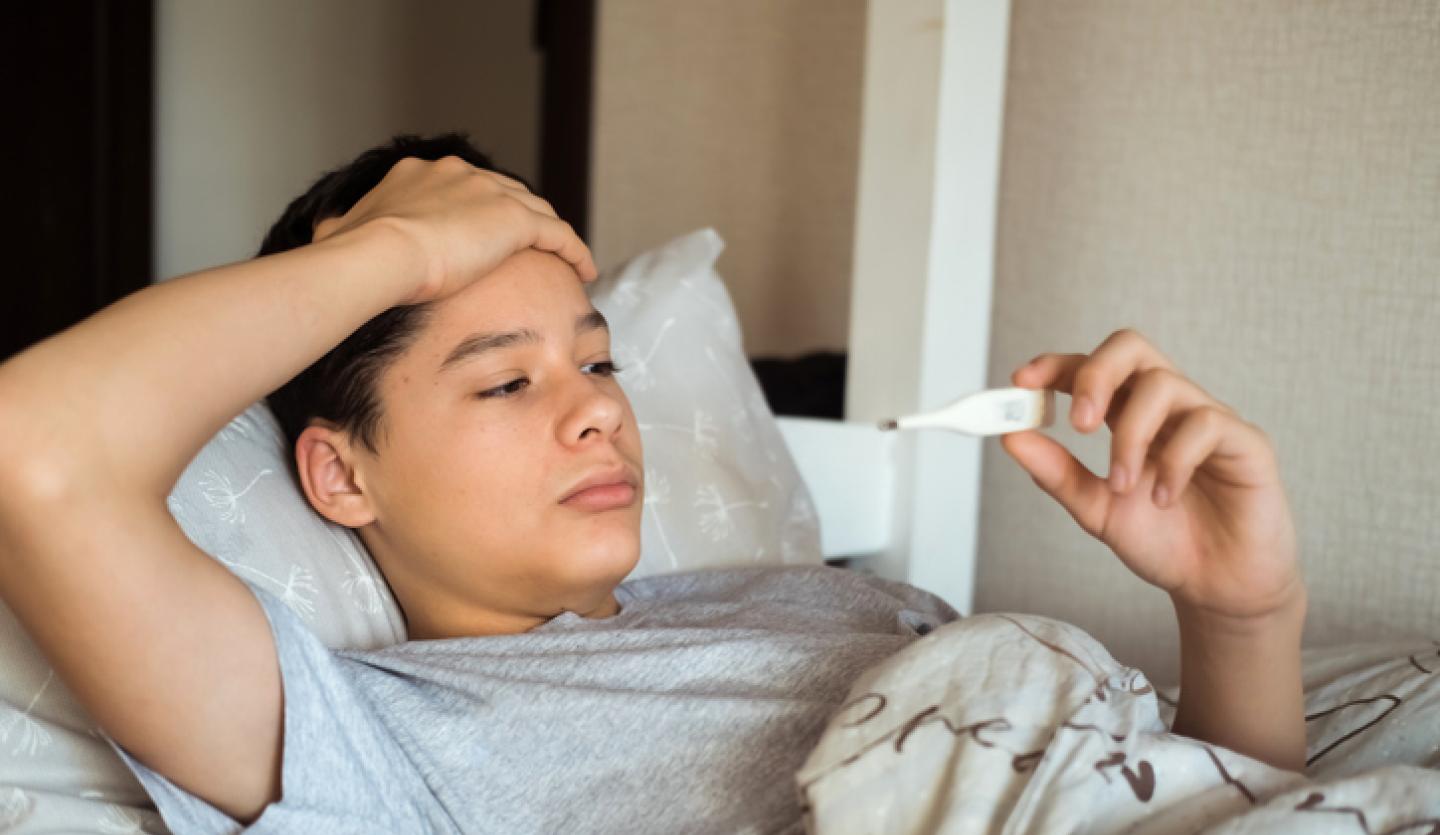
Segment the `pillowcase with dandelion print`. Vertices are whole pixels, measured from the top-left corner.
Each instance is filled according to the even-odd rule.
[[[646,467],[641,560],[632,577],[709,567],[821,562],[818,522],[812,501],[745,355],[733,304],[714,265],[725,245],[715,230],[703,228],[654,249],[605,274],[591,286],[591,301],[610,322],[613,356],[619,368],[617,378],[631,400],[642,438]]]
[[[287,467],[290,454],[277,420],[262,400],[231,421],[196,456],[179,479],[168,500],[169,511],[195,544],[238,575],[270,591],[294,609],[325,644],[333,648],[366,649],[395,644],[405,639],[404,621],[385,581],[355,532],[324,519],[309,506]]]
[[[644,446],[646,470],[641,559],[632,577],[709,567],[820,562],[818,524],[811,500],[745,356],[733,304],[713,265],[725,246],[715,230],[703,229],[673,240],[607,272],[591,286],[591,301],[609,320],[619,382],[631,400]],[[355,532],[326,521],[310,508],[288,470],[289,453],[276,419],[262,401],[232,420],[192,461],[171,493],[168,508],[192,541],[237,574],[269,590],[290,605],[327,645],[338,648],[369,648],[403,641],[404,622],[382,576]]]

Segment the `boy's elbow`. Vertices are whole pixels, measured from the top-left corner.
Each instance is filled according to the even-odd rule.
[[[4,460],[4,466],[0,468],[0,507],[6,511],[5,516],[37,511],[46,508],[63,507],[72,504],[80,479],[74,474],[76,469],[62,454],[24,449],[14,450],[0,443],[0,460]]]
[[[47,426],[42,410],[28,403],[23,392],[7,391],[5,383],[0,379],[0,507],[11,508],[35,505],[54,506],[70,499],[81,480],[76,460],[77,452],[66,447],[53,425]]]

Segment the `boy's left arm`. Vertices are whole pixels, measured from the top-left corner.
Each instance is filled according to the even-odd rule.
[[[1272,443],[1265,433],[1201,389],[1138,333],[1126,329],[1111,335],[1091,354],[1043,354],[1013,373],[1016,386],[1053,389],[1072,394],[1071,423],[1085,434],[1107,424],[1113,433],[1109,477],[1098,478],[1055,440],[1033,430],[1003,437],[1004,449],[1091,534],[1105,543],[1136,575],[1171,594],[1181,633],[1181,700],[1173,731],[1235,750],[1281,768],[1303,768],[1306,742],[1300,664],[1300,641],[1307,599],[1296,556],[1296,538]]]

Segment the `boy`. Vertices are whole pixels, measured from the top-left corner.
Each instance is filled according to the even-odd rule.
[[[251,821],[256,831],[787,830],[802,825],[790,778],[857,674],[955,613],[932,595],[829,568],[705,572],[619,584],[638,558],[643,462],[633,414],[613,375],[607,326],[581,289],[596,273],[587,248],[547,205],[456,137],[400,138],[324,178],[285,212],[258,259],[202,272],[140,291],[0,367],[0,594],[144,782],[172,826],[224,832]],[[1113,429],[1109,482],[1090,474],[1058,444],[1034,431],[1004,438],[1005,449],[1093,535],[1174,601],[1181,629],[1183,698],[1174,729],[1294,769],[1305,756],[1298,646],[1305,605],[1289,513],[1269,440],[1182,375],[1137,333],[1120,331],[1088,355],[1045,354],[1015,372],[1014,384],[1071,392],[1077,429]],[[359,531],[403,608],[412,641],[374,653],[328,653],[279,603],[198,552],[169,517],[163,501],[186,463],[229,418],[272,390],[271,402],[294,447],[297,478],[316,512]]]

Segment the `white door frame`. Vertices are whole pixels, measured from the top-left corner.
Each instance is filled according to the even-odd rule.
[[[986,385],[1010,0],[871,0],[868,13],[845,419],[870,421],[938,406]],[[965,613],[973,605],[982,442],[964,436],[929,434],[904,438],[895,445],[894,501],[889,545],[869,562],[877,573],[931,590]]]

